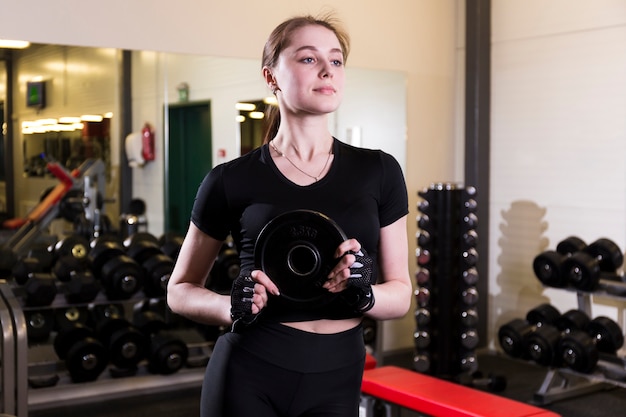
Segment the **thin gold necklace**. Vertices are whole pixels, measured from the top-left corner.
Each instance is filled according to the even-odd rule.
[[[283,157],[296,169],[300,172],[307,176],[311,178],[316,182],[318,182],[320,177],[325,171],[329,162],[330,158],[332,154],[332,143],[325,163],[320,173],[316,176],[310,174],[304,171],[300,168],[290,159],[282,152],[277,149],[272,140],[269,142],[270,146],[274,149],[279,156]]]

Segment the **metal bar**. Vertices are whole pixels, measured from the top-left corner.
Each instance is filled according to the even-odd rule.
[[[3,413],[12,414],[16,414],[16,399],[15,395],[16,367],[11,365],[15,363],[15,353],[16,345],[14,337],[15,334],[13,326],[13,320],[11,316],[10,308],[5,299],[0,292],[0,324],[2,332],[2,342],[0,351],[2,362],[0,378],[0,409]],[[0,285],[3,287],[8,285],[5,280],[1,280]]]
[[[15,348],[14,375],[14,391],[12,391],[15,397],[15,410],[13,414],[18,417],[28,417],[28,353],[27,324],[22,309],[9,284],[5,282],[0,287],[0,291],[9,308],[13,324],[13,335]]]
[[[606,389],[607,384],[595,381],[591,381],[583,377],[571,375],[567,379],[559,369],[549,369],[539,390],[533,395],[533,403],[540,405],[545,405],[553,402],[578,396]]]
[[[580,292],[581,291],[577,292],[577,298],[578,306],[579,310],[583,311],[589,317],[593,317],[592,314],[592,306],[591,297],[590,293]]]
[[[478,191],[475,198],[478,204],[477,216],[480,220],[477,229],[479,238],[477,248],[479,255],[477,268],[481,278],[477,284],[478,293],[486,295],[480,297],[477,307],[479,316],[478,334],[487,334],[487,318],[489,314],[487,301],[488,287],[489,244],[490,166],[490,82],[491,6],[490,0],[466,0],[466,24],[465,127],[465,185],[475,187]],[[479,346],[487,346],[487,337],[481,339]]]

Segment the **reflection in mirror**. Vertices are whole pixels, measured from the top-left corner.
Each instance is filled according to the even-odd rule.
[[[33,43],[27,48],[13,51],[11,57],[11,70],[12,104],[12,142],[14,206],[14,217],[23,217],[39,203],[42,191],[56,185],[59,180],[46,169],[47,162],[53,161],[69,171],[81,166],[87,159],[101,159],[105,167],[107,211],[113,217],[119,216],[116,202],[118,185],[111,179],[116,176],[115,144],[119,143],[117,123],[119,118],[112,117],[119,109],[119,55],[116,49],[50,45]]]
[[[28,177],[54,177],[46,168],[46,162],[50,160],[57,161],[67,169],[71,171],[77,168],[88,159],[101,159],[104,163],[110,177],[111,156],[110,151],[110,129],[112,113],[108,113],[103,116],[99,115],[86,115],[79,117],[68,116],[55,119],[26,120],[22,122],[24,166],[24,175]]]
[[[236,109],[240,111],[236,118],[240,128],[241,141],[240,150],[240,154],[243,155],[262,145],[266,122],[265,115],[267,112],[267,106],[276,105],[275,100],[270,100],[274,97],[268,98],[261,100],[246,100],[236,103]]]

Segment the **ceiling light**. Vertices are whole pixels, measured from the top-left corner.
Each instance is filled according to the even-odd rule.
[[[60,117],[59,119],[59,123],[65,123],[70,124],[74,123],[78,123],[82,120],[78,117]]]
[[[249,113],[249,117],[253,119],[263,119],[264,117],[264,112],[254,111]]]
[[[49,118],[45,119],[40,119],[35,121],[34,123],[39,126],[49,125],[53,125],[58,123],[58,120],[54,118]]]
[[[272,105],[276,105],[278,104],[277,99],[275,96],[268,96],[263,99],[263,102],[266,104]]]
[[[83,115],[79,118],[83,121],[92,122],[101,122],[103,119],[104,118],[100,115]]]
[[[13,40],[0,39],[0,48],[22,49],[26,48],[30,46],[30,42],[27,41]]]
[[[238,102],[235,106],[236,109],[242,111],[254,111],[256,108],[255,104],[251,103]]]

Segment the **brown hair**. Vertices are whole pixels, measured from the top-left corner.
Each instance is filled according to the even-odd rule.
[[[349,36],[341,26],[340,22],[329,14],[317,17],[309,15],[293,17],[279,24],[271,33],[264,47],[262,58],[262,68],[266,66],[270,68],[275,66],[282,51],[289,46],[292,33],[301,28],[310,25],[318,25],[326,28],[332,31],[336,36],[339,42],[342,52],[344,63],[347,61],[350,47],[350,41]],[[277,133],[280,122],[280,115],[278,107],[273,105],[268,105],[266,109],[266,128],[263,138],[263,143],[268,143]]]

